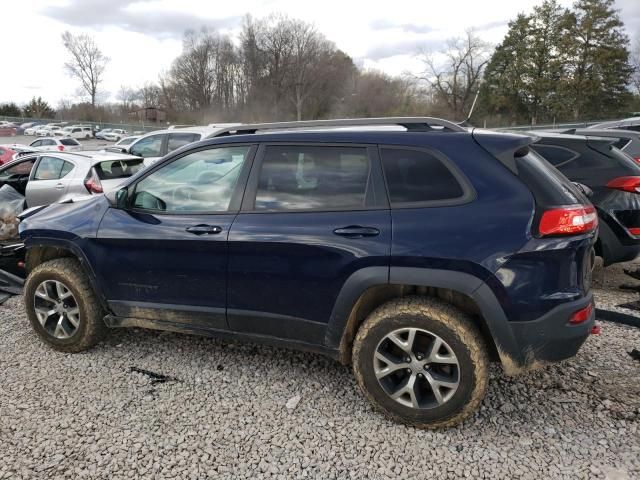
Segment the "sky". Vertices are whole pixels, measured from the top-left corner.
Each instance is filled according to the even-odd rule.
[[[324,0],[317,2],[294,0],[245,0],[239,1],[173,0],[0,0],[2,51],[1,56],[3,67],[0,76],[0,102],[13,101],[22,105],[34,96],[41,96],[55,108],[61,99],[79,102],[77,82],[65,74],[64,65],[67,58],[60,36],[65,31],[91,34],[110,60],[103,82],[103,99],[114,101],[121,85],[138,87],[148,81],[156,81],[160,73],[167,70],[182,48],[181,40],[185,30],[206,27],[237,37],[243,18],[247,13],[258,19],[273,13],[280,13],[312,23],[362,68],[380,70],[393,75],[408,73],[418,74],[425,69],[415,53],[421,50],[437,51],[447,39],[462,35],[466,29],[473,28],[484,40],[496,45],[505,36],[508,22],[521,12],[528,12],[542,0],[458,0],[454,2],[427,0],[403,0],[397,3],[386,0]],[[640,36],[640,0],[615,0],[632,41]],[[573,0],[559,0],[563,6],[570,6]]]

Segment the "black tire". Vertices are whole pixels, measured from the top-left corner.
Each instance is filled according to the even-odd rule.
[[[485,343],[480,331],[468,315],[451,305],[438,299],[427,297],[406,297],[391,301],[379,307],[361,325],[355,338],[352,353],[353,370],[357,381],[364,394],[376,408],[394,420],[421,428],[437,428],[455,426],[478,409],[486,393],[489,361]],[[389,395],[376,376],[374,364],[374,357],[379,348],[396,348],[386,337],[394,332],[410,328],[419,330],[416,336],[426,339],[438,337],[446,343],[446,348],[456,356],[457,366],[443,366],[435,363],[424,367],[428,373],[431,367],[438,369],[445,368],[458,381],[456,389],[445,390],[451,395],[441,404],[436,403],[415,407],[403,405]],[[415,382],[426,382],[417,386],[426,392],[433,391],[425,377],[426,373],[411,373],[411,369],[403,368],[392,374],[399,377],[398,382],[402,387],[404,380],[401,376],[415,375],[419,377]],[[425,394],[422,398],[430,398]]]
[[[26,279],[23,296],[27,315],[33,328],[42,341],[56,350],[71,353],[75,353],[87,350],[99,343],[107,334],[108,328],[104,322],[104,312],[96,295],[91,286],[88,278],[77,260],[70,258],[62,258],[45,262],[34,268]],[[79,311],[78,320],[78,325],[72,335],[67,338],[57,338],[42,325],[36,314],[36,289],[47,280],[61,282],[73,295],[73,299]]]

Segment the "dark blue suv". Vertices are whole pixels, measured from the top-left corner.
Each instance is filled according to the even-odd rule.
[[[233,126],[213,138],[183,147],[130,179],[115,193],[25,213],[20,229],[28,252],[24,302],[32,327],[45,342],[60,351],[77,352],[95,345],[111,327],[141,327],[252,340],[323,353],[352,366],[359,385],[374,405],[394,419],[422,427],[448,426],[459,422],[479,407],[487,386],[489,361],[496,358],[510,374],[574,356],[595,322],[590,283],[597,218],[592,206],[578,189],[529,148],[532,137],[468,130],[448,121],[428,118],[390,118]]]

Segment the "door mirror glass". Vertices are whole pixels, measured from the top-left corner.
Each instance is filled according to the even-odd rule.
[[[105,194],[106,197],[111,207],[118,209],[126,209],[127,204],[128,192],[128,187],[124,187],[117,190],[111,191]]]

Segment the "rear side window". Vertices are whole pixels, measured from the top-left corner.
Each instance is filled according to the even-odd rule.
[[[623,150],[631,141],[631,140],[626,138],[621,138],[619,139],[612,145],[621,150]]]
[[[170,134],[168,138],[168,145],[167,152],[170,152],[190,143],[197,141],[201,138],[199,134],[185,133],[178,133],[176,134]]]
[[[516,157],[516,163],[518,171],[518,176],[529,188],[534,196],[536,203],[540,206],[544,207],[565,205],[569,205],[588,202],[584,196],[571,181],[566,178],[563,174],[542,157],[531,149],[527,154],[521,157]]]
[[[73,168],[73,164],[56,157],[42,157],[36,169],[33,179],[36,180],[54,180],[62,178],[68,174]]]
[[[162,145],[165,135],[153,135],[141,139],[131,147],[130,153],[133,155],[145,158],[150,157],[157,157],[162,156]]]
[[[370,183],[370,164],[366,149],[362,147],[275,146],[268,146],[261,167],[255,201],[255,210],[323,210],[357,208],[364,208]]]
[[[564,147],[548,145],[535,145],[533,148],[549,162],[557,168],[561,167],[576,159],[580,155],[576,152]]]
[[[60,140],[61,144],[67,146],[77,146],[81,144],[76,140],[72,138],[64,138]]]
[[[381,153],[383,167],[392,206],[429,202],[434,202],[460,199],[465,196],[465,191],[453,172],[439,159],[426,151],[394,148],[382,148]]]
[[[136,160],[120,160],[104,161],[95,165],[94,168],[100,180],[106,180],[124,178],[129,177],[136,173],[143,168],[144,164],[142,159]]]

